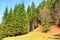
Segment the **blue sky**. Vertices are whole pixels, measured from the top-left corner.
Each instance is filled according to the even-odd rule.
[[[9,11],[10,8],[14,9],[15,5],[20,3],[24,2],[25,8],[26,10],[29,4],[30,6],[33,1],[34,1],[34,2],[36,6],[36,8],[39,4],[40,3],[44,0],[1,0],[0,1],[0,24],[2,22],[2,18],[6,7],[7,6]]]

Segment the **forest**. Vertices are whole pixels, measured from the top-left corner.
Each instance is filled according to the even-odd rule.
[[[8,7],[6,7],[2,21],[2,23],[0,25],[0,40],[1,40],[6,37],[20,36],[18,35],[22,36],[21,35],[29,34],[27,33],[31,32],[37,28],[38,28],[38,24],[41,25],[42,25],[42,32],[46,32],[45,33],[49,31],[50,30],[50,26],[53,25],[57,25],[60,29],[60,0],[44,0],[38,5],[40,6],[36,7],[34,2],[32,2],[31,7],[29,4],[27,10],[25,10],[24,2],[21,4],[16,4],[14,8],[14,9],[13,11],[11,7],[9,12],[8,9]]]

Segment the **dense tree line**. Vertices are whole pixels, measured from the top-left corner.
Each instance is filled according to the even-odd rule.
[[[43,0],[42,3],[39,4],[38,9],[39,7],[40,18],[41,24],[42,22],[43,31],[48,31],[52,23],[53,24],[58,25],[59,27],[60,23],[60,16],[59,12],[60,6],[59,7],[60,1],[58,0]]]
[[[60,13],[59,15],[60,11],[59,13],[60,5],[59,7],[60,1],[60,0],[44,0],[36,7],[33,1],[31,7],[29,4],[26,12],[25,8],[24,3],[15,5],[14,10],[13,8],[13,11],[11,7],[9,12],[8,7],[6,7],[3,18],[2,23],[0,25],[0,37],[1,35],[0,39],[5,38],[3,37],[14,36],[25,34],[32,31],[37,28],[39,23],[42,25],[42,31],[45,32],[49,31],[50,29],[51,23],[54,23],[60,25]]]
[[[20,35],[25,34],[35,29],[36,27],[33,27],[36,25],[37,26],[37,16],[38,18],[37,7],[36,9],[35,5],[33,1],[31,6],[28,6],[27,11],[25,11],[25,8],[24,3],[16,5],[13,11],[11,7],[10,11],[9,12],[8,7],[6,7],[3,18],[2,25],[3,23],[3,28],[6,28],[5,32],[6,31],[7,32],[7,36],[9,36]],[[36,22],[36,23],[35,24],[35,22]]]

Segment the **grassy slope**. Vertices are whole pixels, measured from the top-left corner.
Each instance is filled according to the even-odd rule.
[[[42,29],[41,28],[37,28],[37,29],[25,35],[13,37],[9,37],[2,39],[5,40],[56,40],[54,39],[48,38],[48,36],[44,34],[43,34],[40,32],[38,31]]]

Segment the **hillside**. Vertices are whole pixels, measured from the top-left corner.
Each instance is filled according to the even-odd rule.
[[[38,2],[37,0],[36,3],[37,1],[38,5],[35,3],[36,2],[34,1],[28,0],[31,1],[31,5],[26,5],[24,4],[29,4],[29,1],[28,3],[24,2],[19,3],[14,6],[14,7],[9,9],[9,7],[8,5],[3,13],[2,21],[0,25],[0,40],[58,40],[56,39],[60,40],[60,0],[44,0],[38,3]],[[24,7],[27,6],[27,8]]]
[[[41,28],[43,27],[39,26],[37,29],[25,35],[13,37],[9,37],[2,39],[5,40],[56,40],[53,38],[47,38],[49,37],[56,34],[60,34],[60,33],[59,29],[60,31],[59,27],[58,29],[57,26],[51,26],[51,30],[49,32],[45,33],[41,32],[42,31]]]

